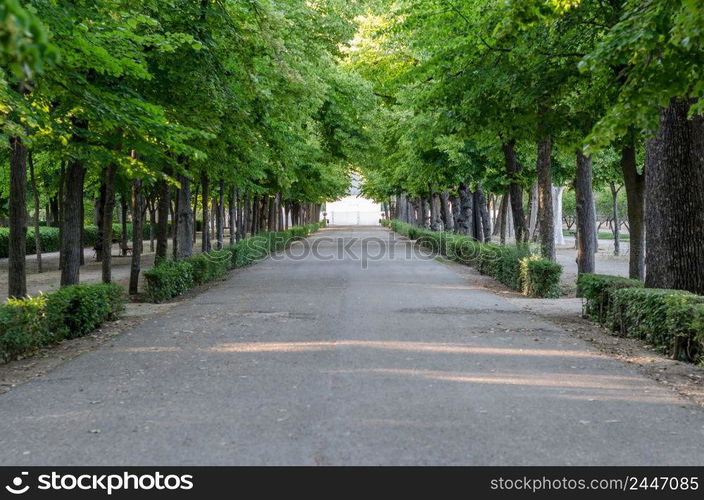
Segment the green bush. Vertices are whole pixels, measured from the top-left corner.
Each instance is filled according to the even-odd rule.
[[[150,302],[159,303],[165,301],[182,294],[194,286],[192,263],[187,260],[181,261],[176,261],[166,260],[151,269],[144,272],[144,276],[146,284],[146,293],[147,297]]]
[[[524,295],[535,297],[540,297],[555,298],[560,296],[560,290],[559,283],[562,270],[562,266],[554,262],[534,256],[528,257],[524,257],[521,261],[521,279]]]
[[[606,320],[610,305],[611,298],[614,291],[623,288],[642,288],[643,284],[641,281],[617,276],[583,273],[578,275],[577,284],[577,296],[585,299],[583,310],[583,315],[592,320],[604,324]]]
[[[75,338],[83,335],[95,329],[105,321],[115,319],[124,307],[122,288],[115,284],[98,284],[94,285],[76,285],[64,287],[48,296],[46,307],[46,320],[50,332],[59,338]]]
[[[24,299],[9,299],[5,305],[0,306],[0,353],[5,361],[16,359],[20,356],[30,354],[41,347],[50,343],[51,335],[46,323],[46,308],[47,296],[41,295],[37,297]]]
[[[121,287],[114,284],[92,284],[65,287],[54,293],[26,299],[11,299],[4,305],[0,306],[0,354],[6,361],[30,354],[41,347],[50,345],[66,338],[75,338],[86,334],[95,329],[106,321],[116,319],[125,306]]]
[[[186,260],[191,264],[192,281],[194,285],[200,285],[219,278],[225,275],[227,271],[231,268],[232,259],[231,254],[228,250],[213,250],[213,251],[195,256]]]
[[[638,288],[622,288],[613,291],[607,318],[607,325],[620,334],[644,340],[667,354],[672,352],[677,331],[666,328],[668,321],[668,312],[673,306],[682,311],[681,304],[689,304],[704,303],[704,298],[685,291],[677,290]],[[670,324],[674,325],[677,321],[671,312]]]
[[[392,230],[413,240],[434,252],[466,265],[474,266],[480,273],[489,275],[510,287],[532,297],[557,297],[560,293],[559,283],[562,270],[560,265],[536,256],[532,256],[528,247],[523,245],[514,247],[504,246],[493,243],[479,243],[466,236],[452,234],[448,232],[436,232],[414,227],[409,224],[394,220],[390,224]]]
[[[270,253],[283,249],[293,240],[304,237],[320,228],[320,223],[303,226],[297,226],[285,231],[270,233],[263,233],[247,238],[222,250],[216,250],[176,262],[168,260],[162,262],[144,273],[146,284],[146,297],[151,302],[162,302],[182,294],[192,287],[206,283],[222,277],[230,269],[241,268],[266,258]]]
[[[390,227],[391,223],[391,221],[387,219],[380,219],[380,223],[382,227]]]

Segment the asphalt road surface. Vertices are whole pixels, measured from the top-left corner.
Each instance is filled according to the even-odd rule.
[[[102,346],[0,396],[0,456],[2,465],[300,464],[305,465],[369,464],[628,465],[704,464],[704,411],[618,360],[602,355],[584,342],[470,282],[436,260],[407,257],[408,244],[399,239],[381,254],[379,242],[391,234],[377,227],[321,231],[309,240],[317,252],[305,254],[303,244],[294,244],[289,255],[233,272],[230,278],[163,315],[147,321]],[[365,263],[360,238],[372,238]]]

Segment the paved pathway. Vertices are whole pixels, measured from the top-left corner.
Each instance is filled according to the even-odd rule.
[[[351,255],[332,260],[287,258],[267,261],[234,273],[228,280],[43,376],[0,396],[0,463],[5,464],[502,464],[704,464],[704,412],[622,362],[599,354],[590,346],[490,292],[477,287],[437,261],[405,258],[406,243],[397,241],[394,255],[368,262],[367,270]],[[389,237],[384,229],[324,230],[311,239],[324,258],[342,249],[331,238]],[[359,255],[360,243],[349,247]]]

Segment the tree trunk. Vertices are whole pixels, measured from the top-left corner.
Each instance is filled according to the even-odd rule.
[[[194,192],[192,194],[192,202],[193,206],[192,211],[192,216],[193,220],[192,223],[193,225],[192,238],[193,245],[194,247],[197,240],[198,224],[197,215],[198,201],[199,189],[199,185],[196,184]],[[205,223],[204,218],[201,222],[201,228],[202,230]]]
[[[178,260],[191,257],[193,253],[193,235],[194,231],[193,222],[193,215],[191,209],[191,201],[190,178],[182,173],[178,178],[181,186],[178,192],[177,213],[178,234],[176,239],[177,251],[176,255]]]
[[[564,235],[562,229],[562,219],[563,205],[562,201],[564,190],[564,186],[553,186],[553,206],[554,228],[554,237],[556,245],[564,245],[565,243]]]
[[[228,207],[229,229],[229,244],[233,246],[236,242],[237,224],[237,213],[236,206],[237,192],[236,188],[231,188],[228,192]]]
[[[219,185],[219,191],[218,208],[216,220],[216,234],[217,246],[218,250],[224,249],[224,237],[225,215],[225,190],[224,181],[225,180],[221,179]]]
[[[528,204],[529,208],[529,237],[530,241],[537,241],[538,233],[538,199],[539,195],[538,190],[538,183],[537,181],[533,183],[529,192],[529,200]]]
[[[458,235],[460,231],[461,217],[461,204],[459,196],[453,195],[450,198],[453,222],[453,232]]]
[[[61,286],[75,285],[79,284],[82,222],[80,219],[81,209],[83,202],[83,188],[85,172],[84,164],[77,160],[71,160],[68,164],[64,179],[62,211],[62,233],[61,252],[64,256],[60,282]]]
[[[554,220],[552,194],[551,150],[551,141],[550,137],[545,137],[538,142],[537,162],[536,166],[538,177],[538,206],[541,255],[545,258],[555,262]]]
[[[132,254],[130,274],[129,291],[129,295],[136,295],[138,291],[139,277],[141,269],[141,259],[143,244],[143,231],[142,227],[143,199],[141,187],[141,180],[135,179],[132,184],[132,226],[133,230],[132,245]]]
[[[113,164],[109,164],[104,170],[103,185],[104,183],[104,205],[102,211],[102,240],[101,244],[102,250],[102,260],[101,264],[102,272],[102,283],[111,283],[111,267],[112,251],[113,229],[112,223],[115,204],[115,179],[117,170],[117,166]]]
[[[448,191],[442,191],[440,195],[442,220],[444,227],[445,231],[452,231],[454,228],[454,220],[449,201],[450,196]]]
[[[203,253],[210,251],[211,247],[210,242],[210,227],[209,196],[210,192],[209,187],[209,179],[204,170],[201,174],[202,200],[201,208],[202,210],[202,226],[201,249]]]
[[[528,237],[523,206],[523,186],[521,185],[519,177],[522,167],[517,159],[515,151],[515,140],[512,139],[502,145],[505,161],[507,174],[510,181],[509,189],[510,191],[510,199],[511,209],[515,231],[515,240],[517,243],[522,242],[526,242]]]
[[[157,203],[157,219],[156,242],[156,247],[155,262],[166,259],[168,246],[168,237],[169,233],[168,229],[169,211],[171,204],[171,186],[167,180],[163,179],[159,181],[158,193],[159,197]],[[167,175],[171,175],[171,171],[167,171],[163,172]]]
[[[576,201],[577,223],[578,228],[577,239],[577,261],[578,273],[595,273],[595,243],[596,227],[595,223],[592,184],[592,158],[583,154],[579,149],[576,156],[577,169],[574,184]]]
[[[19,136],[13,136],[9,138],[10,146],[10,185],[9,218],[8,279],[8,297],[24,298],[27,294],[26,281],[26,193],[27,175],[26,171],[27,151],[25,144]]]
[[[121,194],[120,198],[121,210],[121,240],[120,244],[121,250],[121,256],[126,256],[127,252],[129,239],[127,223],[128,215],[128,211],[129,205],[128,200],[124,194]]]
[[[475,224],[474,229],[475,239],[480,242],[487,242],[491,240],[491,224],[485,196],[481,186],[478,186],[473,194],[474,206],[474,218]]]
[[[645,275],[645,245],[646,241],[645,234],[645,173],[639,173],[637,167],[636,150],[631,138],[631,143],[624,146],[621,152],[621,166],[623,174],[626,192],[629,236],[629,278],[644,280]]]
[[[172,242],[172,255],[174,260],[178,260],[178,236],[179,232],[178,223],[178,216],[179,212],[178,207],[178,202],[181,197],[180,192],[180,187],[176,191],[175,198],[172,205],[170,204],[172,224],[173,229]]]
[[[645,206],[646,236],[646,287],[687,290],[697,294],[704,294],[704,247],[701,243],[701,233],[704,226],[704,115],[688,116],[690,107],[696,100],[672,99],[667,107],[660,111],[660,128],[657,134],[647,145]]]
[[[620,255],[620,224],[618,200],[618,194],[621,189],[616,187],[615,183],[611,182],[610,185],[610,189],[612,194],[613,226],[612,230],[614,238],[614,255]]]
[[[38,274],[43,272],[42,260],[41,237],[39,224],[40,210],[40,199],[36,181],[32,151],[28,151],[28,161],[30,169],[30,175],[34,201],[34,229],[35,249]]]
[[[431,186],[430,209],[430,229],[433,231],[443,231],[443,225],[440,212],[441,210],[441,204],[440,195],[434,191],[434,187]]]
[[[463,235],[470,236],[473,234],[474,222],[474,211],[473,207],[474,205],[473,196],[468,185],[464,183],[461,183],[459,188],[460,210],[460,221],[458,224],[458,232]]]
[[[508,190],[507,192],[503,194],[502,199],[499,210],[500,214],[500,244],[505,246],[508,230],[508,215],[510,194]]]

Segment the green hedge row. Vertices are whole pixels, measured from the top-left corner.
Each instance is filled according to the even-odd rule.
[[[643,283],[639,281],[615,276],[592,274],[583,274],[578,277],[577,294],[584,299],[584,316],[597,322],[619,334],[644,340],[659,350],[672,356],[676,359],[699,362],[704,360],[704,297],[680,290],[656,289],[644,288]]]
[[[59,232],[59,228],[40,226],[40,243],[42,252],[55,252],[60,250]],[[97,241],[98,235],[98,227],[93,225],[84,226],[84,245],[87,247],[93,247]],[[4,258],[8,257],[9,249],[9,228],[0,228],[0,258]],[[34,231],[34,227],[27,228],[26,252],[28,255],[36,253]],[[122,231],[121,224],[113,224],[113,242],[121,241]],[[127,239],[132,240],[132,224],[127,224]],[[148,225],[143,228],[143,236],[146,240],[149,236],[149,227]]]
[[[416,227],[393,219],[390,224],[393,230],[448,258],[476,268],[480,273],[492,276],[502,283],[531,297],[547,297],[552,298],[560,296],[560,278],[563,268],[558,264],[531,254],[528,248],[521,246],[515,247],[503,246],[492,243],[479,243],[468,237],[445,232],[435,232]]]
[[[192,287],[220,278],[226,274],[228,270],[243,267],[266,258],[271,253],[284,249],[291,241],[305,237],[321,228],[320,222],[306,226],[294,227],[288,230],[274,233],[263,233],[245,239],[222,250],[216,250],[179,261],[165,261],[144,273],[146,284],[146,296],[149,301],[157,303],[165,301],[184,293]]]
[[[116,319],[124,307],[122,288],[114,284],[90,284],[64,287],[55,293],[22,299],[9,299],[7,303],[0,306],[0,355],[6,361],[30,354],[42,347],[51,345],[64,339],[82,336],[94,330],[106,321]]]

